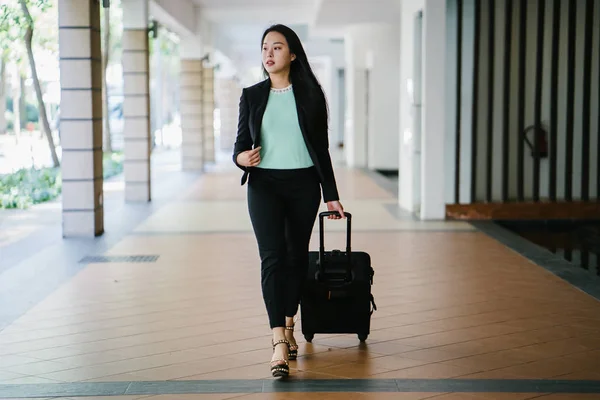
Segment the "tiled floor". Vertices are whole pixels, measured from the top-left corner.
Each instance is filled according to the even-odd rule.
[[[65,382],[122,382],[269,379],[270,338],[260,287],[258,255],[245,204],[245,187],[239,187],[239,171],[225,166],[201,177],[186,190],[179,192],[107,251],[105,255],[159,255],[156,263],[92,263],[0,332],[0,384],[47,384]],[[376,380],[403,379],[548,379],[600,381],[600,303],[464,222],[419,222],[395,210],[396,198],[362,171],[337,168],[342,203],[353,215],[353,249],[370,252],[376,273],[373,289],[378,308],[373,317],[372,332],[366,344],[360,345],[355,335],[317,335],[312,344],[305,342],[297,326],[301,357],[291,364],[294,380],[367,378]],[[155,396],[115,396],[106,398],[126,400],[141,398],[164,399],[386,399],[585,399],[600,398],[600,392],[589,395],[537,393],[447,393],[437,390],[426,392],[386,393],[236,393],[175,395],[157,391]],[[343,248],[345,224],[326,220],[327,247]],[[314,234],[311,246],[315,250],[318,235]]]

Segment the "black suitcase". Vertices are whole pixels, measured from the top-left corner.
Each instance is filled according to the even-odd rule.
[[[346,212],[347,223],[346,240],[346,251],[335,250],[325,252],[324,247],[324,233],[323,218],[330,215],[339,215],[339,213],[327,211],[319,213],[319,230],[320,240],[319,251],[309,252],[309,267],[301,298],[301,319],[302,331],[307,342],[311,342],[315,334],[357,334],[360,341],[364,343],[370,332],[370,322],[371,316],[376,307],[371,290],[374,272],[369,254],[365,252],[351,251],[351,214]]]

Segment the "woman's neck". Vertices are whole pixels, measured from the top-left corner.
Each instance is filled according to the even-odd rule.
[[[270,77],[271,83],[271,87],[275,89],[282,89],[287,87],[290,85],[289,72],[290,71],[286,71],[278,74],[271,74]]]

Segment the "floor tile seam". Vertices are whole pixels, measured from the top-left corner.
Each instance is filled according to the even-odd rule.
[[[135,375],[139,377],[144,378],[151,380],[143,376],[143,372],[146,371],[146,372],[154,369],[163,368],[182,366],[200,361],[207,361],[212,359],[225,358],[222,356],[216,356],[210,358],[194,361],[180,363],[168,364],[138,369],[124,370],[117,373],[119,375],[124,374],[128,374]],[[89,381],[91,379],[101,379],[106,377],[116,375],[112,372],[108,374],[95,377],[80,381],[81,382]],[[49,379],[53,378],[46,378],[47,375],[53,374],[59,372],[66,372],[71,370],[65,370],[61,371],[55,371],[47,374],[43,374],[38,377]],[[177,379],[181,379],[187,377],[198,375],[199,374],[187,375],[167,380],[169,381]],[[220,369],[216,369],[208,373],[221,372],[226,370],[230,368],[230,367]],[[261,364],[260,363],[254,364],[243,365],[244,367],[257,365]],[[80,368],[76,368],[73,370],[78,370],[82,369],[81,367]]]
[[[136,333],[122,336],[110,337],[96,340],[76,342],[65,345],[61,345],[53,347],[49,347],[41,349],[35,349],[32,351],[39,350],[46,350],[67,347],[71,347],[88,344],[99,343],[104,341],[115,340],[140,336],[149,335],[157,333],[165,333],[177,329],[188,328],[192,328],[196,326],[187,326],[183,327],[178,327],[170,328],[158,331]],[[221,333],[231,332],[231,329],[219,328],[221,329],[209,332],[196,333],[195,335],[189,336],[178,337],[174,339],[186,339],[191,337],[195,337],[215,335]],[[19,353],[12,353],[12,355],[16,355],[29,352],[29,351],[23,351]],[[49,340],[54,338],[63,337],[59,335],[47,338]],[[164,341],[159,342],[149,342],[144,344],[160,343]],[[243,331],[248,331],[245,327]],[[17,343],[25,343],[26,341]],[[170,338],[165,340],[171,340]]]
[[[103,350],[101,352],[122,350],[138,346],[145,346],[159,344],[169,342],[174,339],[167,339],[156,342],[151,342],[147,343],[130,345],[119,347],[114,348],[107,350]],[[5,355],[11,355],[31,357],[23,354],[33,352],[31,351],[49,350],[61,348],[76,348],[72,345],[65,346],[59,346],[41,349],[37,349],[24,351],[19,353],[15,353],[7,354]],[[190,350],[199,349],[204,347],[217,346],[223,343],[214,343],[209,345],[204,345],[188,348],[184,350]],[[269,336],[264,334],[262,335],[244,339],[236,340],[236,342],[248,341],[249,340],[257,339],[264,336]],[[100,351],[90,351],[92,352],[80,353],[75,356],[84,356],[88,354],[98,353]],[[39,359],[42,361],[54,361],[61,358],[65,358],[66,357],[57,357],[59,358],[43,359]],[[178,338],[178,340],[185,339],[194,338],[198,335],[193,335],[185,337],[181,338]],[[226,330],[221,332],[227,332]],[[217,334],[215,333],[209,333],[212,334]],[[67,358],[73,356],[68,356]]]
[[[177,366],[181,365],[182,366],[193,363],[198,361],[192,361],[191,362],[179,363],[168,365],[151,367],[133,371],[121,372],[127,374],[132,374],[144,378],[143,372],[146,371],[146,372],[154,369],[161,368]],[[176,381],[184,379],[192,376],[203,375],[194,373],[190,375],[185,375],[175,378],[170,379],[167,381]],[[202,374],[216,373],[225,371],[232,368],[230,367],[217,367],[220,369],[215,369],[211,371]],[[245,364],[239,367],[251,367],[260,365],[265,364],[266,366],[270,363],[266,362],[258,362],[250,364]],[[199,361],[208,361],[214,359],[221,359],[227,357],[227,355],[222,355],[204,359]],[[104,377],[99,377],[100,379]]]
[[[445,363],[455,360],[468,358],[476,356],[480,356],[491,355],[491,354],[505,352],[503,351],[517,350],[534,345],[546,344],[548,343],[557,342],[566,339],[560,339],[544,342],[539,342],[531,344],[504,349],[491,351],[492,352],[486,352],[473,354],[450,359],[451,360],[439,361]],[[555,356],[542,359],[546,361],[554,359],[565,358],[566,354],[561,356]],[[519,362],[519,365],[523,365],[540,361],[541,360],[535,360],[533,361]],[[497,369],[502,369],[507,367],[501,367]],[[590,350],[583,350],[582,353]],[[433,349],[432,348],[428,348],[423,350]],[[443,345],[438,347],[444,347]],[[576,354],[580,352],[575,353],[570,354]]]
[[[133,316],[144,316],[163,313],[171,310],[160,310],[146,313],[131,315],[125,315],[114,317],[104,318],[98,319],[96,318],[86,322],[86,323],[97,322],[103,322],[120,319],[130,318]],[[58,328],[81,325],[81,323],[71,323],[71,324],[55,326],[51,328]],[[193,306],[192,306],[181,308],[183,309],[177,309],[177,311],[184,311],[188,309],[197,309],[197,305]],[[58,319],[65,318],[62,316],[58,317],[46,319],[39,322],[51,321],[54,319]],[[70,315],[72,316],[85,315],[89,315],[89,310],[88,312],[83,312]],[[247,318],[261,317],[262,315],[250,316]],[[210,315],[215,314],[212,312],[208,312],[204,314]],[[223,320],[212,321],[214,322],[221,322],[227,320],[225,319]],[[131,326],[135,326],[136,324],[122,326],[124,327]],[[31,330],[31,327],[26,327],[25,330]],[[47,327],[38,328],[41,329],[51,329]],[[256,307],[248,307],[248,309],[253,309]],[[121,310],[125,310],[129,308],[125,308]],[[239,311],[237,310],[231,310],[234,311]]]
[[[492,372],[509,369],[509,368],[526,366],[541,361],[547,362],[552,360],[556,360],[561,358],[565,358],[565,356],[560,356],[556,357],[551,357],[546,359],[522,362],[514,365],[496,368],[489,369],[484,371],[474,372],[475,374],[485,372]],[[521,379],[539,379],[554,380],[558,380],[557,378],[561,376],[565,376],[574,373],[583,372],[587,369],[582,368],[563,374],[562,373],[550,376],[543,378],[528,378],[524,377]],[[471,375],[474,373],[469,373],[462,375],[456,376],[456,378],[464,377],[465,376]]]
[[[79,335],[91,332],[97,332],[105,330],[114,330],[120,328],[125,328],[137,326],[140,323],[133,323],[133,324],[115,327],[106,328],[98,330],[92,330],[63,335],[58,335],[35,339],[33,340],[48,340],[59,337]],[[173,329],[173,327],[164,329],[127,335],[101,339],[88,342],[80,342],[69,344],[71,345],[75,344],[75,345],[87,343],[91,343],[133,336],[150,334],[152,333],[165,332]],[[31,338],[16,342],[0,342],[0,345],[8,345],[20,343],[26,343],[31,341]],[[206,325],[205,321],[203,324],[194,323],[191,325],[177,326],[176,329],[185,328],[192,328],[198,326]],[[208,334],[215,334],[221,332],[226,332],[229,330],[223,330],[221,331],[205,333]],[[223,320],[213,321],[215,323],[227,322],[227,318]],[[109,319],[105,319],[102,321],[107,321],[115,318],[110,318]],[[40,328],[35,330],[50,329],[48,328]],[[258,315],[255,317],[262,317],[262,315]],[[154,322],[163,321],[164,320],[158,320]],[[72,326],[71,324],[66,326]],[[17,332],[13,333],[17,335]],[[63,347],[62,345],[57,347]]]
[[[46,327],[38,328],[39,330],[43,329],[47,329],[64,328],[74,326],[100,321],[106,322],[119,319],[131,318],[133,316],[149,316],[154,314],[158,314],[171,311],[173,310],[169,309],[164,309],[166,310],[153,311],[145,313],[139,314],[128,314],[119,316],[115,316],[107,318],[97,319],[91,319],[83,323],[70,323],[66,325],[58,325],[50,327]],[[181,309],[177,309],[177,311],[184,311],[188,309],[197,309],[197,305],[193,306],[185,307]],[[89,315],[89,310],[88,312],[84,312],[72,314],[74,316],[78,316]],[[59,319],[64,318],[62,315],[61,317],[51,318],[39,322],[46,322],[51,321],[55,319]],[[24,325],[23,330],[32,330],[31,326]],[[119,327],[134,326],[133,325],[125,325]],[[212,312],[208,312],[204,314],[213,314]],[[120,309],[123,310],[129,310],[127,309]]]
[[[68,368],[51,372],[52,373],[57,372],[61,372],[80,369],[87,367],[95,367],[109,364],[125,362],[132,360],[140,359],[148,357],[162,356],[163,355],[181,351],[190,351],[200,349],[205,347],[220,346],[224,343],[216,343],[214,344],[198,346],[175,351],[171,350],[167,350],[163,352],[150,354],[151,355],[137,356],[131,357],[119,360],[109,361],[97,363],[86,366],[81,366]],[[84,356],[88,354],[103,353],[107,351],[115,351],[125,349],[120,347],[119,349],[115,349],[79,354],[74,356],[62,357],[50,359],[39,359],[39,361],[48,362],[61,363],[59,360],[63,358],[70,358],[80,356]],[[186,364],[201,361],[226,357],[232,354],[204,357],[197,360],[171,364],[170,365]],[[255,348],[243,351],[242,353],[251,352],[264,349],[261,347],[259,348]],[[243,342],[252,339],[242,339],[235,342]],[[269,348],[265,344],[264,348]],[[154,369],[158,367],[150,367]],[[239,352],[235,353],[239,355]]]
[[[120,318],[125,318],[129,316],[120,316],[118,317],[117,317],[105,319],[103,320],[108,320]],[[155,311],[148,314],[158,313],[166,311],[169,311],[167,310],[162,310],[160,311]],[[484,303],[487,301],[483,301],[481,302],[471,303],[474,304],[479,304]],[[417,301],[413,301],[408,304],[412,303],[419,302]],[[194,306],[189,306],[191,307],[186,307],[189,308],[194,308]],[[157,302],[156,304],[162,304],[158,302]],[[82,315],[87,313],[81,313]],[[400,304],[405,304],[403,303],[397,303]],[[58,318],[62,318],[60,317],[55,317]],[[517,298],[519,297],[515,297],[513,298]],[[432,309],[430,310],[434,310],[436,309]],[[66,325],[64,326],[68,326],[70,325]],[[419,311],[422,312],[422,311],[423,310]],[[52,319],[47,319],[50,320]]]
[[[417,315],[426,312],[445,310],[450,310],[464,306],[472,306],[483,305],[489,303],[494,304],[498,302],[498,301],[494,299],[492,300],[485,300],[464,304],[453,305],[448,307],[438,308],[434,308],[409,312],[398,313],[391,316],[381,318],[390,318],[394,316],[402,315],[403,316],[415,314]],[[501,308],[496,309],[489,311],[484,311],[480,313],[455,316],[444,318],[445,319],[466,317],[501,311],[513,310],[515,308],[512,306],[500,306]],[[382,306],[385,307],[391,307],[403,304],[409,305],[421,302],[421,300],[414,301],[408,302],[403,302]],[[522,318],[531,318],[530,316]],[[425,321],[428,322],[434,322],[432,321]]]
[[[91,319],[82,323],[71,323],[64,325],[57,325],[50,327],[44,327],[38,329],[50,329],[81,325],[99,321],[107,322],[112,320],[130,318],[133,316],[149,316],[154,314],[158,314],[170,311],[173,309],[163,309],[161,310],[153,310],[139,314],[128,314],[98,319]],[[12,325],[19,325],[23,324],[23,330],[31,330],[32,326],[27,326],[34,323],[25,321],[23,322],[19,322]],[[42,322],[49,322],[58,319],[62,319],[66,317],[61,315],[61,316],[47,318],[43,320],[40,320],[38,324]],[[81,310],[80,312],[70,314],[70,316],[82,316],[90,314],[90,310],[85,311]],[[135,309],[141,307],[127,307],[111,310],[109,311],[127,311],[125,310],[135,311]],[[177,310],[177,312],[199,307],[197,305],[193,306],[191,305]],[[175,300],[173,303],[176,304]]]
[[[561,338],[556,340],[544,341],[542,341],[525,345],[514,347],[510,349],[519,349],[533,345],[544,344],[556,341],[575,338],[577,336],[570,336],[566,338]],[[463,342],[450,344],[450,345],[461,344],[472,342],[473,342],[473,340],[469,340]],[[524,333],[531,332],[537,330],[543,331],[545,328],[543,329],[536,329],[525,332],[518,332],[520,333]],[[512,334],[506,334],[504,335],[497,336],[500,337],[507,336]],[[441,346],[436,346],[436,348],[439,347],[444,347],[449,345],[443,345]],[[511,350],[509,349],[503,349],[506,350]]]
[[[128,234],[128,236],[136,237],[139,236],[176,236],[221,235],[243,235],[252,238],[254,234],[251,227],[247,229],[241,230],[216,230],[218,231],[188,230],[159,231],[153,230],[139,230]],[[388,228],[375,229],[371,228],[367,229],[363,229],[353,226],[352,230],[353,234],[392,233],[412,233],[416,234],[425,233],[474,234],[482,233],[475,229],[466,226],[462,228],[426,228],[416,229],[395,227],[387,229]],[[343,233],[342,229],[330,232],[333,233]],[[314,228],[313,233],[318,233],[318,229]]]
[[[189,198],[177,199],[170,204],[189,203],[204,203],[202,202],[211,203],[245,203],[247,198],[245,197],[236,198],[230,197],[225,198],[200,198],[202,199],[194,198]],[[360,202],[374,202],[385,203],[393,205],[397,204],[394,200],[398,199],[394,197],[358,197],[347,197],[345,201]]]
[[[82,342],[77,344],[101,342],[103,341],[121,338],[123,336],[115,338],[103,339],[97,341],[87,342]],[[419,324],[411,323],[413,324],[394,326],[395,327],[381,328],[384,329],[388,329],[397,327],[406,326],[416,325]],[[210,335],[218,333],[219,332],[211,332],[206,334],[206,335]],[[64,347],[69,347],[67,346],[56,346],[51,348]],[[559,324],[552,327],[559,326],[564,326],[564,324]],[[126,337],[137,336],[135,335],[130,335],[128,336],[124,336]],[[423,335],[418,335],[414,336],[410,336],[412,337],[416,337],[421,336]],[[429,322],[433,322],[438,321],[440,320],[436,320],[432,321],[426,321]],[[531,317],[525,317],[521,319],[526,319]],[[228,330],[223,330],[225,331],[218,331],[221,332],[225,332]],[[190,337],[194,337],[197,335],[192,335],[194,336],[188,336]],[[488,325],[486,324],[484,325],[480,325],[478,326],[483,326]],[[152,342],[155,343],[162,343],[160,342]],[[128,347],[132,347],[130,346],[126,346],[125,348]],[[224,322],[225,320],[221,321],[219,322]],[[12,353],[15,354],[20,354],[18,353]],[[182,337],[185,338],[189,338],[187,337]],[[476,315],[478,314],[474,314],[472,315]],[[220,321],[216,321],[214,322],[218,322]],[[172,339],[168,339],[166,340],[170,340]],[[395,339],[393,340],[397,340],[399,339]],[[164,331],[168,331],[168,328],[167,330]],[[448,318],[443,318],[446,319]],[[142,333],[145,334],[147,333]]]
[[[452,279],[448,280],[437,280],[430,283],[434,284],[440,284],[445,283],[460,282],[464,283],[467,282],[463,280],[457,277],[457,278]],[[398,288],[400,289],[415,288],[421,286],[426,286],[426,284],[424,283],[419,283],[417,284],[399,285]],[[470,277],[469,279],[480,279],[485,277],[483,274]],[[423,278],[417,278],[420,279],[425,279]]]
[[[537,362],[542,361],[547,361],[556,359],[563,358],[573,355],[582,354],[587,352],[590,350],[579,350],[572,353],[549,357],[543,356],[542,357],[532,361],[517,361],[515,365],[523,365]],[[474,357],[494,355],[496,353],[500,353],[509,350],[516,350],[522,347],[510,349],[494,351],[487,353],[479,353],[475,355],[465,356],[460,357],[442,361],[442,362],[452,364],[452,360],[453,361]],[[541,344],[552,343],[552,342],[541,343]],[[499,367],[502,369],[507,367]],[[461,365],[456,364],[457,367]],[[527,345],[523,347],[531,346]]]
[[[456,318],[462,318],[475,317],[487,314],[492,314],[500,312],[505,312],[514,310],[514,306],[509,307],[505,308],[502,305],[502,308],[495,309],[491,310],[469,314],[465,314],[453,316],[441,319],[440,320],[444,320]],[[557,316],[561,315],[553,311],[542,311],[542,312],[531,315],[520,316],[510,320],[517,321],[523,319],[528,319],[532,318],[545,317]],[[474,305],[479,305],[491,302],[493,303],[495,300],[488,301],[490,302],[484,301],[483,302],[471,303]],[[419,323],[435,322],[439,320],[430,320],[432,321],[425,320],[427,321],[419,321]],[[539,307],[538,305],[534,306],[530,306],[527,310],[532,311],[535,307]],[[390,318],[396,315],[395,314],[391,316],[381,317],[384,318]],[[545,307],[552,306],[552,304],[549,304]],[[405,316],[406,314],[397,314]],[[460,306],[456,306],[457,309]],[[417,312],[412,314],[418,314]]]
[[[476,328],[483,327],[515,321],[516,320],[511,320],[507,321],[495,322],[489,323],[485,323],[480,325],[476,325],[465,328],[457,328],[424,334],[417,334],[412,336],[408,336],[391,340],[387,339],[380,341],[377,343],[385,342],[402,340],[425,336],[433,335],[446,332],[450,333],[462,330],[463,329]],[[474,339],[470,339],[462,342],[451,343],[443,345],[442,346],[453,344],[462,343],[480,340],[487,339],[500,336],[513,334],[525,332],[529,332],[530,330],[526,329],[513,332],[490,336],[480,337]],[[552,326],[541,328],[537,329],[546,329],[556,327],[562,325],[552,325]],[[417,326],[420,324],[412,324],[408,325],[404,325],[399,327]],[[395,327],[390,328],[383,328],[379,330],[392,329],[395,329]],[[378,330],[373,330],[370,332],[377,332]],[[535,328],[532,330],[536,330]]]
[[[65,373],[71,371],[75,371],[101,367],[105,366],[109,366],[109,364],[117,364],[147,357],[143,356],[141,357],[136,357],[113,361],[103,362],[101,363],[75,367],[69,366],[68,368],[56,370],[41,374],[29,374],[24,376],[39,377],[54,380],[46,376],[58,373]],[[215,356],[203,358],[196,360],[186,361],[182,362],[166,363],[162,365],[139,369],[133,369],[120,372],[120,374],[128,374],[153,369],[183,365],[223,358],[230,356],[231,355],[222,355],[218,356]],[[111,374],[99,377],[99,378],[114,375],[112,372]],[[171,352],[157,354],[158,355],[166,354]],[[222,370],[216,370],[212,372],[218,372]],[[255,364],[243,365],[246,366],[250,366]],[[58,363],[56,360],[52,362]],[[151,355],[150,357],[155,355]]]
[[[77,346],[96,343],[96,344],[111,340],[115,340],[127,338],[132,338],[136,336],[141,336],[146,334],[139,334],[123,336],[112,338],[96,340],[85,342],[71,343],[68,345],[62,345],[29,350],[18,353],[11,353],[6,355],[17,355],[33,351],[46,350],[56,349],[66,347],[68,348],[71,347],[75,348]],[[142,343],[142,345],[158,344],[174,340],[180,340],[198,337],[197,333],[196,335],[184,336],[175,338],[171,338],[162,340],[155,342],[150,342]],[[229,330],[224,330],[222,331],[208,333],[204,335],[212,335],[225,332],[229,332]],[[136,345],[127,345],[129,346],[120,347],[113,349],[115,350],[122,349],[135,346]],[[262,336],[255,336],[245,340],[257,338]]]
[[[457,356],[447,360],[437,361],[431,361],[411,358],[404,354],[416,351],[431,350],[435,350],[441,347],[449,346],[448,345],[444,345],[424,348],[391,354],[385,356],[396,356],[417,361],[427,361],[427,365],[441,363],[451,364],[452,361],[480,356],[492,355],[496,353],[500,353],[505,351],[512,350],[522,349],[530,346],[558,342],[565,339],[558,339],[545,342],[540,342],[516,347],[473,354]],[[565,355],[561,355],[559,356],[553,356],[548,358],[544,358],[544,360],[563,358],[569,355]],[[570,355],[588,352],[590,350],[582,350],[568,354]],[[389,340],[383,342],[378,342],[378,344],[396,341],[397,339]],[[526,364],[531,362],[519,362],[519,364]],[[462,343],[467,343],[471,341],[461,342]],[[444,350],[436,350],[438,351],[445,352]],[[540,360],[534,360],[533,363]],[[454,365],[458,367],[461,365]],[[449,352],[448,355],[452,355]]]
[[[494,322],[481,324],[477,325],[473,325],[468,327],[445,329],[433,332],[422,334],[415,334],[410,336],[406,336],[395,339],[392,339],[393,341],[398,340],[409,339],[413,338],[426,336],[437,335],[443,333],[457,333],[458,331],[465,330],[473,328],[478,328],[490,326],[494,325],[503,324],[508,321],[504,321],[500,322]],[[493,336],[477,337],[477,338],[465,340],[469,341],[485,339],[498,336],[497,334]],[[414,324],[410,325],[404,325],[400,327],[419,326],[419,324]],[[391,328],[385,328],[381,330],[391,329],[395,329],[395,327]],[[372,330],[371,333],[376,332],[380,330],[378,330]],[[512,333],[522,332],[524,331],[518,331]],[[385,341],[389,341],[387,338]]]
[[[484,311],[480,313],[473,314],[469,314],[454,316],[449,317],[438,320],[412,322],[408,324],[424,324],[447,320],[456,319],[462,318],[461,319],[480,316],[486,314],[491,314],[499,312],[503,312],[515,309],[510,307],[508,308],[501,308],[492,310]],[[549,316],[553,314],[552,312],[547,314],[539,314],[535,317],[529,316],[521,316],[521,317],[491,322],[494,323],[503,323],[513,321],[517,321],[529,319],[534,318],[541,316]],[[425,312],[428,312],[440,310],[439,308],[435,309],[422,310],[406,313],[393,314],[389,316],[381,317],[381,319],[387,318],[391,318],[397,316],[406,316],[414,314],[421,314]],[[482,305],[488,303],[494,303],[494,301],[483,301],[467,304],[463,304],[450,307],[453,308],[457,308],[461,306],[478,305]],[[413,304],[412,302],[409,304]],[[398,303],[397,305],[402,303]]]
[[[448,317],[437,318],[420,321],[416,322],[417,324],[421,323],[425,323],[442,321],[454,318],[470,317],[503,311],[512,310],[512,306],[511,308],[501,309],[491,311],[487,311],[470,314],[466,314]],[[390,328],[394,328],[399,327],[406,326],[406,324],[401,325],[391,326],[383,329]],[[393,316],[381,317],[384,318],[391,318],[397,315],[391,315]],[[412,314],[397,314],[404,316]],[[410,324],[415,324],[415,322],[410,322]],[[530,316],[528,317],[521,317],[524,318],[531,318]],[[415,313],[418,314],[420,313]]]

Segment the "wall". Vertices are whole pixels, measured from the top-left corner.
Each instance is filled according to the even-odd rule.
[[[506,32],[507,12],[507,1],[477,1],[480,6],[480,32],[475,34],[474,8],[475,0],[463,0],[463,24],[462,91],[460,107],[460,174],[457,188],[453,173],[447,172],[448,184],[446,194],[446,202],[453,203],[458,189],[460,203],[491,201],[497,202],[518,200],[519,170],[518,166],[519,144],[519,107],[523,104],[525,128],[535,123],[536,79],[538,50],[537,45],[538,14],[539,0],[528,0],[524,36],[526,45],[524,86],[519,85],[519,47],[523,40],[520,31],[520,1],[513,1],[511,32]],[[568,39],[569,3],[576,6],[575,32],[573,120],[572,185],[573,200],[580,199],[582,194],[583,110],[583,87],[590,86],[589,167],[589,197],[597,199],[599,109],[600,103],[600,2],[594,0],[591,77],[587,83],[583,79],[586,1],[546,0],[544,13],[543,56],[541,66],[541,125],[550,131],[552,88],[553,9],[555,1],[560,1],[557,97],[556,200],[564,200],[567,180],[565,174],[567,127],[569,49]],[[523,162],[524,201],[534,199],[534,159],[529,148],[525,146]],[[540,159],[539,182],[539,200],[548,200],[550,193],[550,158]],[[446,159],[455,162],[456,140],[456,110],[453,110],[447,125],[451,128],[448,137],[454,139],[446,150]],[[504,87],[508,88],[508,135],[507,164],[504,159]],[[473,64],[475,37],[479,39],[477,64]],[[504,167],[508,171],[507,192],[503,190]],[[448,13],[449,26],[456,25],[456,14]],[[490,43],[490,23],[495,20],[494,39]],[[458,0],[448,0],[449,8],[456,7]],[[509,71],[508,83],[504,73],[507,58]],[[506,49],[507,33],[511,33],[510,48]],[[453,92],[446,95],[448,100],[456,96],[456,86]],[[472,158],[473,139],[475,139],[476,157]],[[473,131],[472,110],[476,113],[475,127]],[[521,87],[524,95],[523,102],[518,101]],[[494,6],[492,18],[491,2]],[[490,76],[490,64],[493,68]],[[529,136],[533,141],[533,132]]]
[[[338,68],[345,68],[344,43],[340,41],[332,41],[328,39],[320,38],[311,38],[303,42],[305,49],[311,61],[314,60],[325,66],[325,75],[318,77],[326,93],[329,110],[329,131],[330,147],[333,147],[343,136],[344,127],[340,125],[338,116],[340,108],[345,107],[344,99],[339,96]]]

